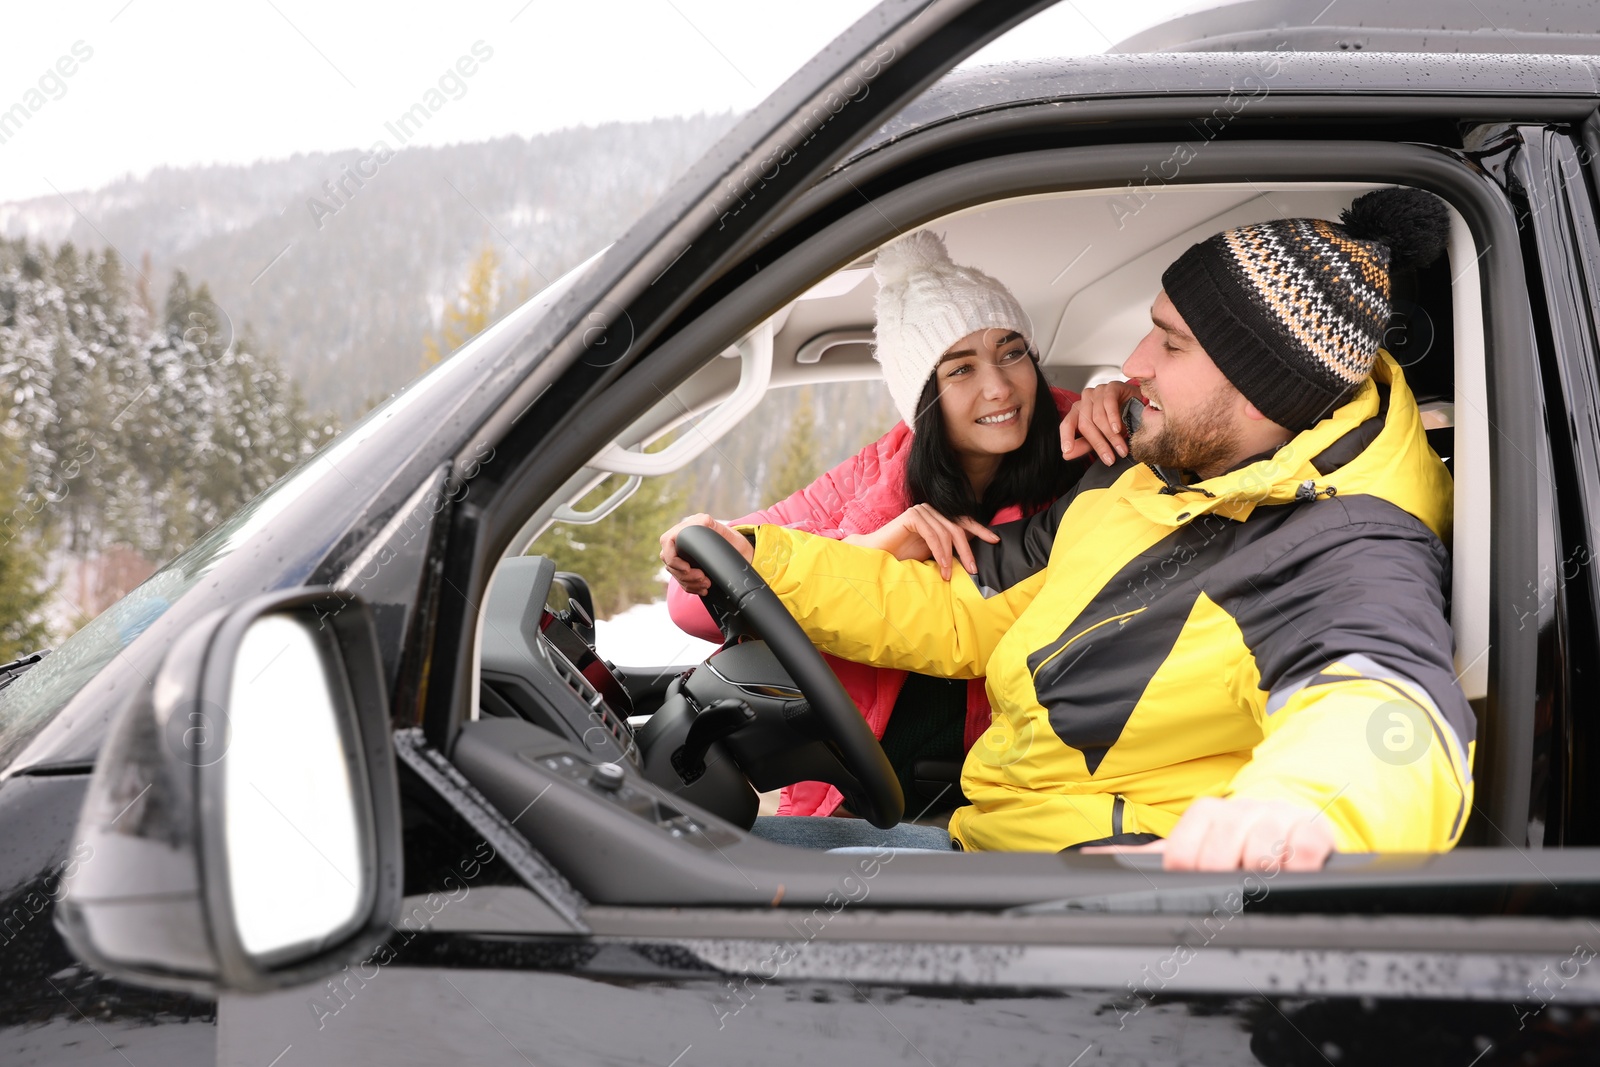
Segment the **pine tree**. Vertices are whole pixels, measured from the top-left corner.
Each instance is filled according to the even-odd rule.
[[[83,463],[74,461],[93,452],[92,443],[103,399],[104,297],[99,291],[98,255],[91,253],[81,255],[70,242],[60,246],[51,268],[61,295],[61,312],[51,329],[52,366],[50,391],[57,419],[44,430],[43,443],[56,459],[49,474],[55,502],[44,517],[51,528],[62,531],[62,546],[77,555],[87,552],[98,504],[81,479]]]
[[[421,366],[425,370],[439,363],[444,357],[481,332],[493,321],[497,305],[499,258],[492,244],[486,242],[469,268],[468,276],[456,298],[446,307],[439,333],[424,338],[424,353]]]
[[[136,409],[149,402],[151,381],[143,348],[154,318],[141,297],[131,292],[118,255],[108,251],[100,256],[92,302],[99,304],[97,335],[89,344],[98,361],[97,397],[91,426],[93,433],[68,460],[80,465],[81,496],[87,499],[94,516],[90,549],[97,552],[115,544],[136,552],[147,542],[140,535],[139,515],[143,512],[144,499],[134,499],[130,489],[139,479],[126,436],[130,425],[138,422]],[[137,285],[146,289],[146,279],[141,275]]]
[[[0,362],[0,417],[0,424],[9,428],[22,453],[15,461],[27,468],[21,492],[45,482],[56,458],[46,443],[58,419],[52,391],[55,368],[54,343],[61,331],[62,297],[47,258],[37,254],[24,241],[6,249],[5,261],[0,266]]]
[[[247,329],[213,366],[217,395],[198,497],[198,517],[204,529],[218,523],[275,483],[282,475],[325,443],[336,432],[328,419],[313,419],[307,412],[297,386],[286,377],[276,359],[260,351],[253,334]]]
[[[30,514],[24,486],[25,466],[18,461],[22,450],[18,442],[0,430],[0,662],[6,662],[50,645],[50,632],[41,617],[48,593],[40,587],[42,553],[33,528],[24,519]]]
[[[211,365],[219,355],[211,327],[216,312],[201,303],[183,271],[177,271],[169,287],[159,323],[142,345],[140,380],[128,383],[137,399],[121,419],[115,445],[125,450],[138,474],[129,489],[142,490],[142,499],[126,501],[137,513],[134,544],[159,560],[192,542],[205,527],[198,514],[199,484],[208,472],[216,393]]]
[[[763,484],[763,495],[769,503],[783,500],[796,491],[810,484],[822,470],[816,424],[816,418],[811,387],[802,385],[791,417],[789,430]]]
[[[58,419],[39,434],[57,463],[53,473],[72,481],[61,510],[70,517],[72,554],[86,559],[121,545],[154,560],[167,558],[258,494],[333,434],[328,418],[311,418],[296,387],[247,332],[235,339],[227,313],[216,305],[206,285],[193,286],[182,272],[175,273],[160,320],[152,325],[110,253],[91,255],[75,265],[65,248],[54,263],[59,275],[74,274],[64,299],[70,313],[64,330],[34,322],[32,332],[51,341],[55,355],[50,386]],[[119,574],[137,571],[123,562],[114,568]]]
[[[260,493],[337,432],[328,417],[311,417],[297,388],[286,377],[275,359],[261,352],[248,329],[236,336],[225,312],[216,305],[204,283],[191,291],[187,277],[178,271],[167,296],[164,326],[146,350],[153,385],[132,426],[147,444],[128,443],[142,455],[137,465],[149,485],[156,536],[153,547],[163,558],[186,546]]]
[[[298,388],[247,331],[235,340],[231,322],[203,284],[194,288],[181,272],[175,275],[160,317],[152,320],[142,295],[133,293],[113,252],[81,252],[69,243],[51,251],[0,238],[0,476],[0,648],[42,645],[38,581],[48,556],[50,573],[63,566],[65,583],[53,596],[76,602],[81,624],[150,571],[275,482],[336,432],[330,418],[310,416]]]

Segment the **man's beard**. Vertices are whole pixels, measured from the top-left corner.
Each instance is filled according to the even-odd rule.
[[[1156,432],[1142,426],[1129,437],[1129,452],[1135,460],[1161,467],[1204,474],[1231,460],[1240,448],[1240,432],[1228,411],[1235,392],[1228,383],[1222,383],[1206,400],[1200,408],[1180,422],[1168,410],[1161,411],[1162,427]]]

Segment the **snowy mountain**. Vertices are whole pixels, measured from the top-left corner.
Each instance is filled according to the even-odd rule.
[[[348,420],[419,373],[424,336],[437,329],[445,303],[455,294],[475,253],[492,244],[508,277],[507,299],[536,290],[620,235],[735,119],[727,114],[569,129],[531,138],[509,137],[484,143],[311,154],[241,166],[162,169],[97,190],[0,205],[0,235],[54,245],[68,239],[80,248],[114,248],[157,301],[177,269],[208,285],[213,299],[240,332],[248,322],[261,348],[279,358],[313,409],[329,409]]]

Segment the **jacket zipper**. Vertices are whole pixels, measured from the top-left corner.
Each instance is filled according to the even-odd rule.
[[[1145,607],[1140,608],[1104,619],[1082,630],[1068,638],[1063,645],[1040,663],[1038,668],[1033,671],[1033,678],[1036,683],[1038,675],[1048,664],[1081,638],[1094,631],[1109,624],[1122,622],[1144,611]]]

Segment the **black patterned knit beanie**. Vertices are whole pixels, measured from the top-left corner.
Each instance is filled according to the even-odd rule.
[[[1310,428],[1350,397],[1369,376],[1390,315],[1390,269],[1427,265],[1443,250],[1449,231],[1449,214],[1440,198],[1420,190],[1395,188],[1365,193],[1341,214],[1339,223],[1313,218],[1278,220],[1227,230],[1192,246],[1163,273],[1164,290],[1194,335],[1229,381],[1267,418],[1295,432]]]

